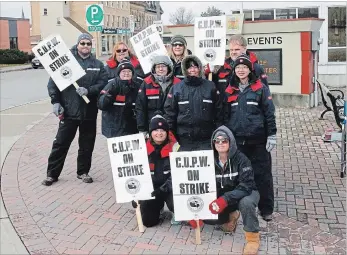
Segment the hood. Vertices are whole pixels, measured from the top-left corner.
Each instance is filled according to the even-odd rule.
[[[188,71],[187,64],[191,61],[193,60],[194,61],[198,64],[200,71],[199,77],[202,78],[204,75],[204,69],[202,63],[199,58],[193,55],[187,55],[182,61],[181,66],[182,70],[182,74],[186,77],[188,76]]]
[[[214,135],[219,131],[221,131],[225,132],[228,136],[230,141],[229,146],[230,144],[229,151],[229,158],[233,157],[237,150],[237,146],[235,138],[231,130],[225,126],[221,126],[214,131],[211,138],[211,146],[214,152],[214,156],[215,154],[216,156],[217,152],[214,147],[213,140]]]

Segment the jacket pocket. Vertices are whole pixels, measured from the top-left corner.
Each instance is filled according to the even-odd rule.
[[[213,105],[213,100],[209,98],[203,98],[202,103],[202,119],[206,121],[214,120],[213,119],[212,115],[213,113],[213,109],[214,103]]]

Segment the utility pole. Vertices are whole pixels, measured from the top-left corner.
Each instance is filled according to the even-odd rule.
[[[161,20],[160,4],[160,2],[158,1],[154,2],[156,3],[156,9],[157,19],[158,21]]]

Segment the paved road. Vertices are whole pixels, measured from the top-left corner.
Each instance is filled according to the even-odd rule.
[[[28,69],[30,70],[17,71],[5,73],[0,73],[0,111],[7,109],[11,107],[21,105],[26,103],[44,99],[48,98],[47,87],[47,82],[49,77],[47,73],[44,69]]]

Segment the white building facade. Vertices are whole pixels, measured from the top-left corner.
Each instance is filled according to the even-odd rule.
[[[283,19],[306,18],[317,18],[324,19],[320,32],[320,38],[324,39],[320,46],[318,72],[319,78],[329,86],[336,87],[343,87],[347,85],[346,76],[346,2],[331,2],[328,1],[324,2],[233,2],[232,9],[226,11],[226,14],[239,13],[243,10],[245,21]]]

